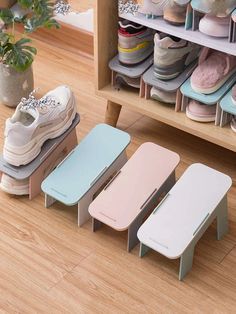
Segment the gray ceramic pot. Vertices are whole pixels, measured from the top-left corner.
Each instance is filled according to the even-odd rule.
[[[20,101],[22,97],[28,97],[29,93],[34,89],[34,83],[32,67],[23,72],[18,72],[8,66],[4,65],[5,64],[0,63],[0,103],[12,107],[16,107]]]

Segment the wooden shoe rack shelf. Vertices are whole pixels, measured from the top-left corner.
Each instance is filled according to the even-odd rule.
[[[111,83],[111,72],[109,68],[109,62],[117,53],[117,44],[118,38],[117,34],[118,26],[118,0],[96,0],[95,17],[95,60],[96,82],[96,91],[97,95],[107,100],[106,123],[116,126],[120,112],[123,106],[132,110],[189,133],[208,141],[233,151],[236,152],[236,137],[229,125],[221,128],[212,124],[197,123],[187,118],[185,112],[175,112],[172,108],[161,103],[155,100],[140,98],[137,92],[130,89],[115,90]],[[185,30],[184,27],[173,26],[160,19],[151,20],[144,17],[128,14],[120,16],[162,32],[182,38],[192,42],[236,56],[236,43],[231,43],[226,39],[219,39],[206,36],[198,31]]]

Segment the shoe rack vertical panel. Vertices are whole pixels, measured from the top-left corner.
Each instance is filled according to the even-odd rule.
[[[95,32],[94,36],[95,56],[95,68],[96,86],[97,90],[100,90],[111,82],[111,72],[108,66],[109,61],[116,55],[117,51],[117,40],[118,18],[118,0],[96,0],[95,13]]]
[[[109,62],[117,53],[117,47],[118,37],[117,33],[118,27],[118,0],[96,0],[95,13],[95,25],[94,44],[95,50],[94,54],[95,66],[96,89],[99,90],[103,88],[111,82],[111,72],[108,66]],[[107,106],[105,118],[105,123],[115,127],[117,123],[120,113],[122,106],[107,99]]]

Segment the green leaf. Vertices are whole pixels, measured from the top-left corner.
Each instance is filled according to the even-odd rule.
[[[14,43],[9,43],[5,46],[4,53],[4,59],[3,57],[4,62],[13,68],[17,71],[22,72],[29,68],[34,60],[34,56],[37,52],[37,50],[33,47],[24,44],[26,44],[32,41],[31,40],[27,38],[22,38],[20,40],[13,44]]]
[[[1,18],[3,22],[7,25],[8,25],[12,24],[14,20],[14,16],[10,9],[1,9],[0,12],[0,20]]]

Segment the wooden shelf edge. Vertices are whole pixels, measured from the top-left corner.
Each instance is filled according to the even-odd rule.
[[[96,94],[100,97],[105,98],[105,99],[121,105],[137,112],[155,119],[156,120],[181,130],[186,132],[234,152],[236,152],[236,136],[230,128],[229,126],[222,128],[213,124],[195,122],[186,117],[185,113],[179,112],[175,112],[174,109],[169,107],[154,100],[146,100],[139,97],[139,95],[132,91],[128,90],[123,90],[117,91],[110,85],[108,85],[100,90],[96,90]]]

